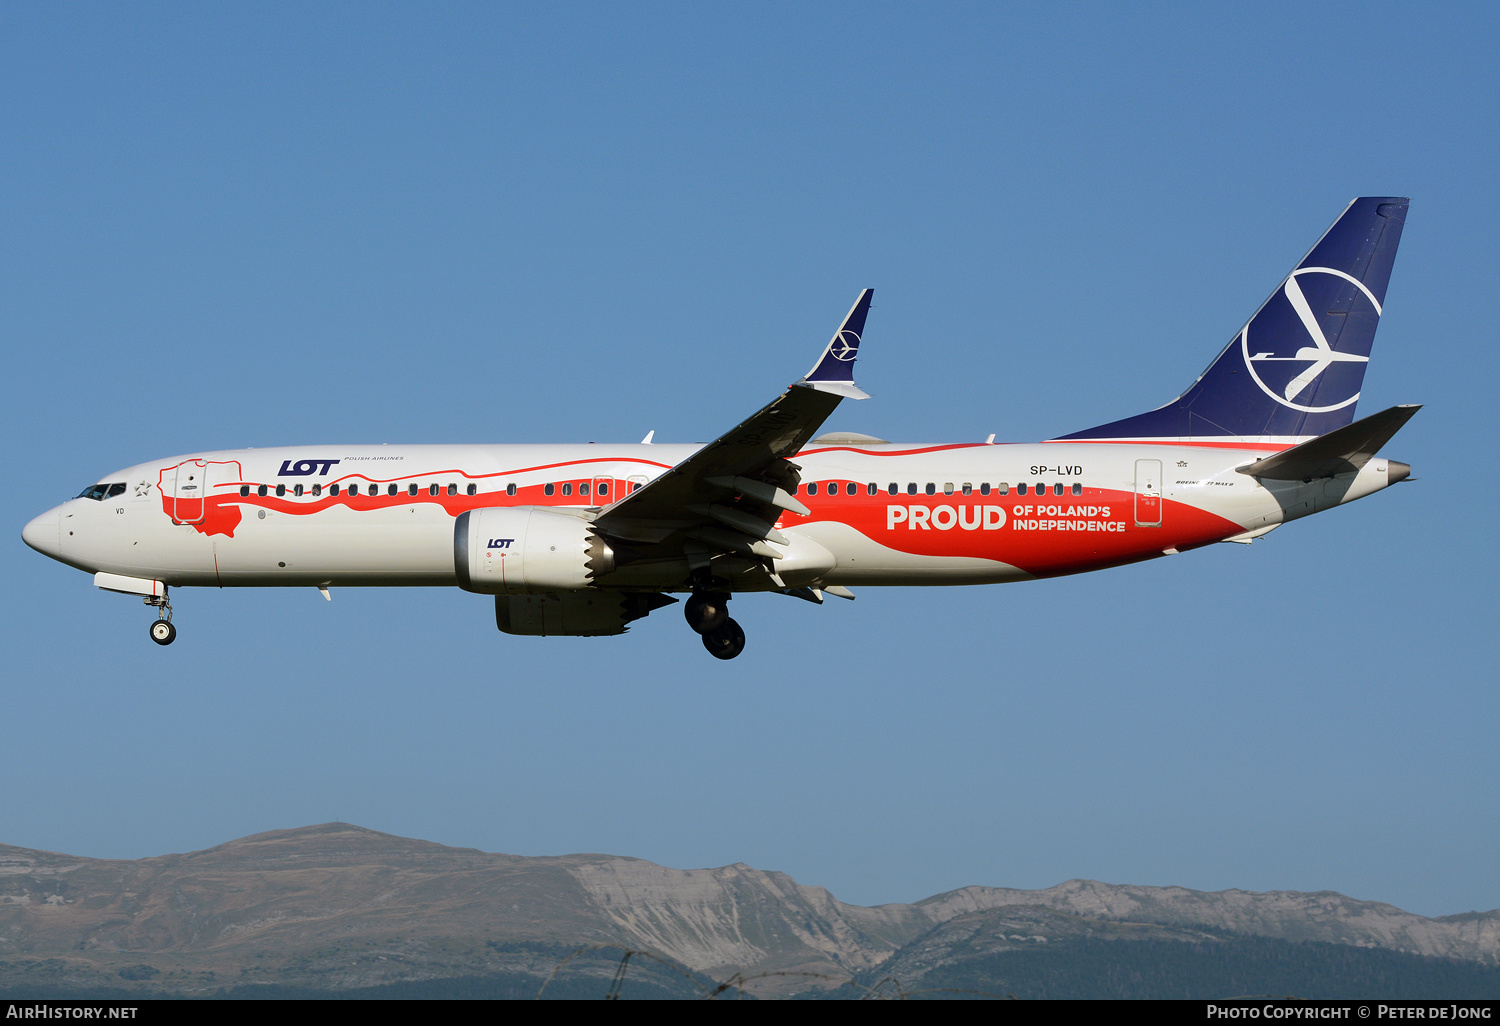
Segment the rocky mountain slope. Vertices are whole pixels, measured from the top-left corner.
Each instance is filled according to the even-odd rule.
[[[508,972],[543,979],[569,951],[591,945],[644,949],[714,979],[762,973],[761,992],[778,993],[837,982],[880,967],[900,952],[909,972],[923,972],[983,920],[987,937],[1039,943],[1069,937],[1200,941],[1228,934],[1353,945],[1495,965],[1500,959],[1500,911],[1430,919],[1330,892],[1205,892],[1072,881],[1039,892],[972,886],[916,902],[868,908],[841,903],[824,889],[739,864],[714,869],[680,870],[616,856],[518,857],[395,837],[343,823],[254,835],[199,852],[129,861],[82,858],[0,845],[0,984],[125,985],[196,992],[242,983],[272,983],[337,989]]]

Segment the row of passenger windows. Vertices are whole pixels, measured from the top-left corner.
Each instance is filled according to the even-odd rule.
[[[546,483],[543,490],[546,496],[570,496],[588,497],[592,493],[601,499],[609,499],[611,486],[609,481]],[[977,487],[969,481],[957,486],[952,482],[944,482],[941,487],[942,495],[1008,495],[1011,487],[1008,483],[980,483]],[[93,485],[78,497],[100,500],[122,494],[127,486],[123,483]],[[809,482],[798,489],[805,494],[835,496],[841,493],[839,482]],[[426,489],[428,496],[455,496],[460,493],[457,483],[430,483]],[[907,495],[936,495],[940,488],[935,482],[927,482],[924,487],[915,482],[908,482],[904,490]],[[1050,487],[1043,481],[1033,485],[1023,482],[1015,485],[1016,495],[1046,495]],[[323,493],[322,484],[313,484],[309,488],[299,483],[290,487],[291,495],[320,497]],[[1070,488],[1059,482],[1050,486],[1052,494],[1062,497],[1069,490],[1074,497],[1083,494],[1083,485],[1074,482]],[[857,496],[861,487],[852,481],[843,484],[843,494]],[[406,495],[414,497],[420,495],[423,488],[415,482],[405,487]],[[890,482],[885,490],[892,496],[901,494],[902,486],[897,482]],[[385,486],[385,495],[394,496],[401,494],[400,485],[391,483]],[[878,483],[870,482],[864,486],[867,496],[880,494]],[[381,485],[373,483],[366,486],[368,496],[381,495]],[[344,486],[349,496],[361,495],[359,484]],[[327,493],[331,496],[341,495],[341,484],[328,486]],[[273,489],[278,497],[288,493],[288,485],[278,484]],[[508,483],[505,491],[508,496],[516,496],[518,489],[516,483]],[[257,496],[268,496],[269,486],[263,484],[255,487]],[[471,496],[477,495],[477,484],[468,483],[464,493]],[[251,493],[251,485],[241,485],[240,495],[247,498]],[[642,486],[633,480],[628,486],[632,492]]]
[[[588,497],[591,493],[591,481],[577,482],[577,494],[581,497]],[[606,481],[599,481],[597,485],[597,497],[606,498],[610,495],[610,484]],[[573,482],[561,483],[561,495],[570,496],[574,494],[575,486]],[[550,482],[544,485],[544,495],[551,496],[557,494],[558,485]]]
[[[459,486],[455,483],[449,483],[445,486],[433,482],[425,489],[430,496],[448,495],[455,496],[459,494]],[[323,485],[314,483],[309,489],[299,482],[291,487],[291,494],[298,497],[308,494],[317,498],[323,494]],[[336,483],[328,486],[327,493],[332,496],[339,496],[345,489],[349,496],[360,495],[360,485],[354,484],[343,486]],[[409,496],[418,496],[423,489],[416,483],[410,483],[405,490]],[[401,487],[394,483],[386,485],[385,493],[390,496],[400,495]],[[381,486],[372,482],[367,487],[367,494],[372,497],[381,494]],[[274,488],[275,496],[287,495],[288,487],[284,484],[277,484]],[[257,496],[266,496],[270,488],[263,483],[255,488]],[[477,484],[469,483],[466,488],[466,494],[472,496],[477,494]],[[250,496],[251,485],[241,485],[240,496]],[[516,486],[512,483],[507,490],[510,495],[515,495]]]
[[[563,496],[573,496],[576,488],[578,497],[588,497],[592,492],[597,498],[608,499],[611,494],[611,482],[602,480],[593,482],[585,481],[575,483],[565,482],[560,484],[550,483],[545,484],[543,489],[546,496],[553,496],[559,493]],[[632,480],[624,483],[627,494],[637,490],[644,485],[640,481]]]
[[[611,493],[611,485],[609,481],[588,482],[546,483],[543,490],[546,496],[562,495],[573,496],[576,488],[578,497],[587,497],[593,494],[602,499],[607,499]],[[299,483],[291,486],[280,484],[274,485],[274,494],[281,497],[289,493],[297,497],[308,495],[319,497],[325,493],[322,484],[307,486]],[[332,484],[327,489],[327,495],[338,496],[342,493],[352,496],[360,495],[363,486],[369,496],[378,496],[383,492],[380,485],[372,483],[366,486]],[[455,496],[459,494],[459,486],[453,482],[448,484],[430,483],[425,490],[429,496]],[[80,496],[101,499],[105,497],[103,489],[119,489],[107,491],[110,496],[121,494],[125,487],[124,483],[116,485],[95,485]],[[404,486],[407,496],[418,496],[424,488],[416,482]],[[389,496],[399,495],[403,489],[400,485],[393,483],[384,486],[384,493]],[[255,494],[266,497],[272,490],[271,485],[255,485]],[[507,483],[505,491],[506,496],[515,496],[518,492],[517,483]],[[471,496],[477,495],[477,484],[468,483],[464,493]],[[247,498],[251,493],[251,485],[241,485],[240,495]],[[630,481],[628,491],[634,491],[641,487],[640,482]]]
[[[992,485],[987,482],[975,486],[970,482],[964,482],[956,488],[954,482],[944,482],[941,487],[942,495],[952,495],[956,492],[966,496],[976,493],[985,496],[993,494],[1008,495],[1011,487],[1006,481]],[[840,493],[840,485],[836,482],[819,483],[811,481],[801,488],[805,494],[815,496],[821,492],[834,497]],[[940,487],[935,482],[927,482],[923,488],[916,481],[905,484],[905,494],[916,495],[923,492],[927,495],[936,495]],[[1016,495],[1027,495],[1033,491],[1037,495],[1046,495],[1049,486],[1043,481],[1033,485],[1023,482],[1015,485]],[[860,486],[852,481],[843,485],[844,494],[851,496],[859,494]],[[885,491],[892,496],[901,494],[902,488],[898,482],[890,482]],[[1062,496],[1069,487],[1061,483],[1050,485],[1053,495]],[[877,483],[872,482],[863,486],[870,497],[879,494],[880,489]],[[1083,486],[1079,483],[1073,483],[1070,488],[1072,496],[1082,495]]]

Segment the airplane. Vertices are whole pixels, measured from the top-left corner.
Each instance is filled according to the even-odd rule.
[[[36,551],[92,574],[97,588],[139,596],[158,612],[149,636],[161,646],[174,642],[170,589],[197,586],[334,588],[368,586],[453,586],[494,598],[498,630],[519,636],[599,636],[624,634],[631,623],[685,596],[684,617],[713,657],[732,660],[745,648],[745,631],[727,612],[732,596],[774,592],[820,604],[827,595],[851,600],[854,587],[990,584],[1075,574],[1170,555],[1218,542],[1250,543],[1287,522],[1361,498],[1410,477],[1410,465],[1379,457],[1378,451],[1421,407],[1403,404],[1355,422],[1354,413],[1409,203],[1404,197],[1355,198],[1190,388],[1161,408],[1034,444],[900,444],[865,435],[817,433],[841,400],[868,398],[853,379],[873,292],[864,289],[809,372],[764,407],[707,445],[626,444],[330,445],[192,453],[117,470],[24,526],[23,540]]]

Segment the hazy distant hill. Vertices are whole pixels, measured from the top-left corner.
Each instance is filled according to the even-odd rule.
[[[1072,881],[1040,892],[974,886],[910,903],[867,908],[841,903],[825,890],[740,864],[709,870],[677,870],[615,856],[520,857],[447,847],[338,823],[256,835],[198,852],[131,861],[89,859],[0,845],[0,992],[18,995],[45,989],[131,988],[200,994],[249,984],[341,991],[390,985],[476,987],[484,994],[529,996],[571,951],[586,945],[619,946],[573,960],[553,980],[548,992],[584,996],[605,993],[621,949],[647,950],[701,975],[694,980],[643,957],[633,959],[626,995],[695,995],[710,980],[773,972],[754,987],[761,994],[783,994],[855,978],[871,985],[888,974],[911,986],[956,986],[967,978],[1015,988],[1015,970],[1061,981],[1091,979],[1086,961],[1103,955],[1223,960],[1236,938],[1259,937],[1276,944],[1246,949],[1239,958],[1288,965],[1291,942],[1317,942],[1346,963],[1360,948],[1408,960],[1403,966],[1459,967],[1467,988],[1500,980],[1500,911],[1430,919],[1330,892],[1205,892]]]

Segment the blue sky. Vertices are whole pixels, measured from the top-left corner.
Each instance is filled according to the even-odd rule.
[[[1493,5],[1263,4],[1196,5],[6,5],[0,12],[0,334],[6,355],[4,595],[0,842],[126,859],[205,847],[252,832],[341,819],[384,831],[519,855],[603,851],[688,868],[746,861],[862,904],[911,900],[967,884],[1042,888],[1073,877],[1210,889],[1331,889],[1433,915],[1500,907],[1495,480],[1472,446],[1494,434],[1498,14]],[[1353,196],[1413,197],[1360,412],[1413,401],[1428,405],[1386,450],[1422,479],[1241,545],[1076,578],[980,589],[876,590],[818,608],[772,595],[736,601],[750,644],[734,663],[713,662],[671,609],[615,639],[527,639],[497,634],[488,600],[454,590],[180,591],[175,646],[151,645],[148,610],[23,547],[23,523],[117,467],[199,449],[310,443],[708,440],[803,374],[861,287],[876,288],[857,380],[875,398],[842,406],[828,425],[905,441],[1036,440],[1156,407],[1187,386]]]

